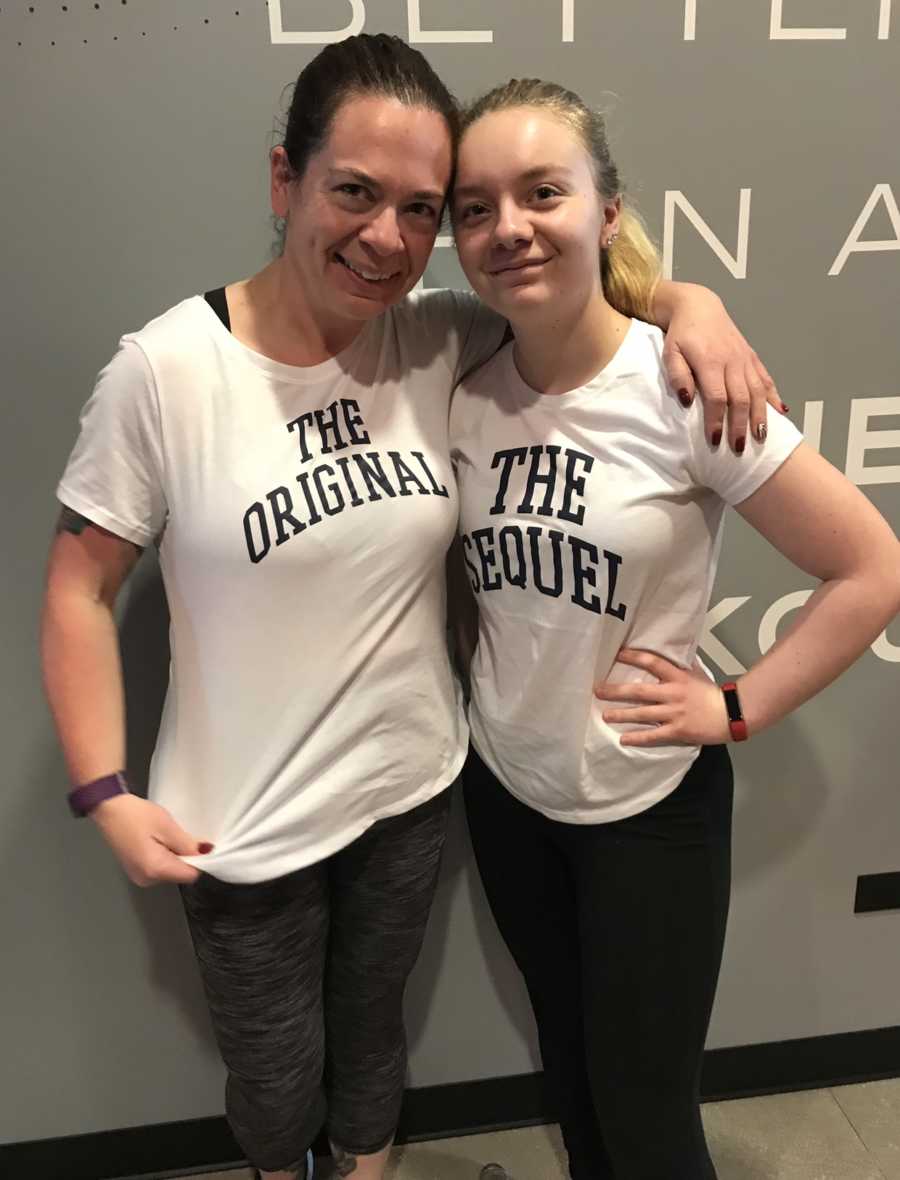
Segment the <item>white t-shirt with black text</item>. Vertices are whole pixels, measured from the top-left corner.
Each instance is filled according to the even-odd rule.
[[[770,409],[766,443],[748,439],[744,455],[706,443],[700,400],[686,412],[665,381],[660,330],[633,319],[618,352],[600,374],[581,388],[559,395],[543,395],[528,387],[517,371],[510,343],[460,385],[451,405],[451,451],[459,486],[463,553],[479,611],[479,637],[471,671],[470,729],[474,746],[498,779],[518,798],[553,819],[577,823],[610,822],[644,810],[676,788],[700,750],[695,746],[623,747],[618,739],[627,726],[603,721],[605,705],[592,696],[595,682],[653,680],[642,670],[614,662],[622,646],[650,650],[688,669],[694,660],[716,571],[725,505],[743,502],[776,471],[803,438],[791,423]]]
[[[61,502],[140,547],[156,542],[171,616],[171,680],[151,769],[150,797],[167,808],[189,833],[216,844],[210,855],[186,859],[228,882],[271,879],[321,859],[343,847],[380,818],[400,814],[433,797],[456,777],[464,757],[468,734],[446,648],[444,557],[457,525],[457,496],[448,454],[449,393],[461,374],[496,351],[505,325],[468,295],[434,290],[411,296],[365,327],[349,349],[319,365],[301,368],[272,361],[237,342],[201,296],[191,297],[123,340],[82,413],[81,432],[57,491]]]

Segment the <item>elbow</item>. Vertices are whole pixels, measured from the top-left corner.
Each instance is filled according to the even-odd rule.
[[[886,628],[900,612],[900,543],[898,545],[891,562],[882,564],[872,572],[870,579],[876,603],[876,608],[882,619],[882,629]]]
[[[896,540],[893,550],[892,559],[888,561],[887,577],[891,590],[892,611],[889,620],[893,619],[900,611],[900,540]]]

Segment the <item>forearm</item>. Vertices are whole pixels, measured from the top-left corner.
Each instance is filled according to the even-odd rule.
[[[81,784],[123,768],[125,764],[125,707],[117,629],[111,608],[106,602],[73,592],[48,593],[43,616],[41,640],[44,685],[72,783]]]
[[[860,656],[900,609],[900,579],[896,570],[886,570],[826,581],[818,587],[798,614],[789,630],[738,682],[741,705],[750,734],[754,734],[779,721],[832,682]]]
[[[707,304],[711,307],[715,306],[724,311],[721,301],[713,291],[698,284],[661,279],[657,283],[653,293],[652,304],[653,323],[664,331],[668,329],[673,316],[678,308],[691,303],[699,308],[701,304]]]

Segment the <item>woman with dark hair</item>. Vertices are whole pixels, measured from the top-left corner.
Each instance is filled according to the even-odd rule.
[[[92,818],[134,883],[179,882],[226,1071],[228,1116],[239,1143],[262,1176],[304,1176],[311,1166],[310,1143],[325,1124],[341,1176],[381,1177],[397,1123],[406,1069],[401,997],[423,937],[445,833],[449,792],[465,757],[467,731],[444,633],[444,559],[458,516],[447,438],[448,398],[459,376],[497,350],[506,325],[472,297],[448,291],[412,295],[434,244],[453,170],[458,115],[455,101],[420,54],[396,38],[360,36],[326,48],[302,72],[295,88],[284,141],[271,155],[271,208],[285,222],[284,251],[254,277],[184,301],[121,341],[83,413],[80,435],[58,489],[63,509],[50,561],[43,629],[45,680],[73,784],[71,809]],[[157,545],[171,616],[172,676],[145,799],[127,791],[123,689],[112,605],[143,547]],[[654,307],[663,319],[679,302],[683,326],[670,337],[671,372],[689,403],[693,380],[678,350],[690,351],[711,406],[710,431],[720,430],[727,367],[733,442],[764,419],[768,377],[709,292],[666,287]]]

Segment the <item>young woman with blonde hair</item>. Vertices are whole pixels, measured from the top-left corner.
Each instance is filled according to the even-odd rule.
[[[770,411],[766,428],[731,450],[706,436],[698,406],[684,416],[664,369],[662,334],[645,322],[659,270],[654,250],[624,199],[600,118],[560,85],[524,80],[501,86],[474,105],[464,122],[452,208],[457,247],[467,278],[486,304],[510,321],[515,339],[457,389],[451,409],[451,448],[460,492],[462,549],[479,616],[469,717],[473,750],[465,773],[467,810],[479,869],[500,931],[523,974],[535,1013],[544,1065],[575,1180],[710,1180],[714,1175],[699,1115],[700,1063],[720,965],[729,902],[732,774],[725,743],[757,734],[818,692],[860,655],[900,607],[900,547],[889,526],[860,492],[808,446],[790,422]],[[720,687],[694,666],[728,504],[821,585],[772,649],[737,682]]]

